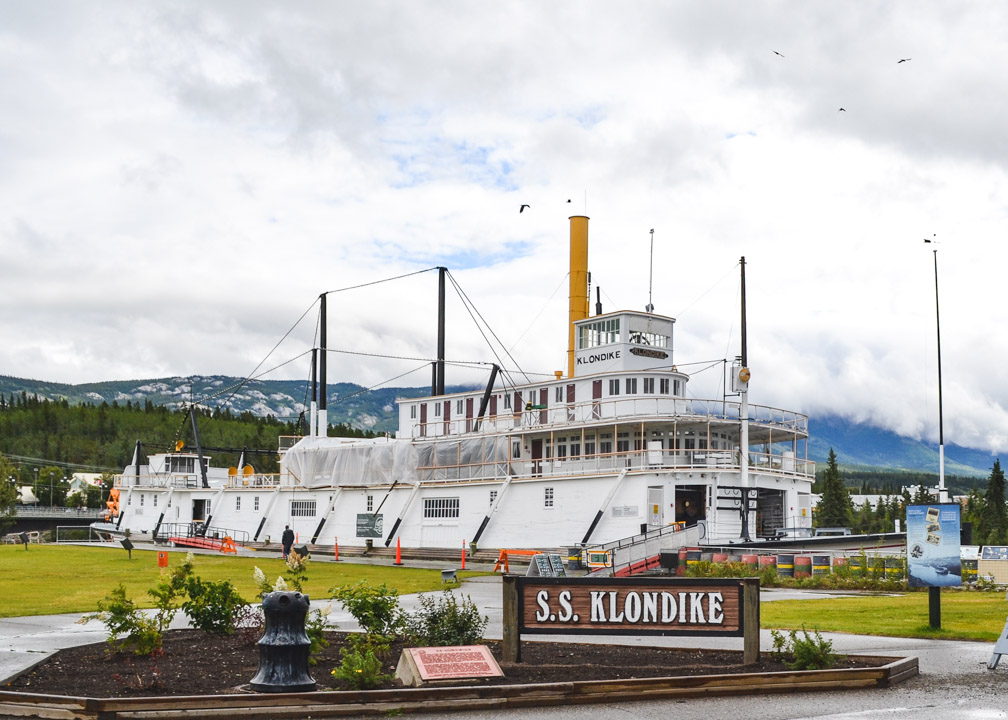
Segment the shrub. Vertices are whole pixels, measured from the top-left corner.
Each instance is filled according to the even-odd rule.
[[[387,637],[378,635],[367,635],[353,634],[347,637],[346,643],[340,652],[341,665],[331,671],[332,675],[348,684],[353,689],[373,689],[389,679],[389,675],[382,673],[383,660],[389,651],[390,645]]]
[[[125,588],[120,584],[112,593],[103,600],[98,602],[98,612],[83,616],[79,622],[84,623],[94,620],[101,620],[109,633],[107,641],[117,651],[131,651],[138,655],[152,655],[162,647],[163,630],[159,625],[156,617],[149,617],[136,607],[135,603],[126,597]]]
[[[383,583],[377,586],[371,586],[365,579],[356,584],[330,588],[329,591],[333,598],[339,601],[357,621],[366,634],[398,635],[404,627],[405,619],[399,604],[398,592],[388,587]]]
[[[231,635],[235,630],[240,611],[246,604],[233,585],[227,580],[218,582],[204,581],[197,577],[191,577],[187,585],[188,599],[181,605],[195,627],[208,633],[219,635]]]
[[[488,617],[480,615],[478,609],[467,595],[460,604],[452,592],[446,589],[439,600],[429,595],[420,595],[420,608],[408,618],[407,625],[409,634],[419,643],[429,646],[471,645],[482,641],[482,635],[488,623]]]
[[[772,652],[775,658],[784,662],[791,670],[809,670],[826,669],[834,667],[838,659],[837,655],[832,652],[832,642],[823,639],[819,631],[814,631],[814,639],[803,626],[802,631],[804,638],[799,638],[795,630],[790,630],[787,636],[775,630],[771,630],[771,635],[773,642],[773,648]]]
[[[310,611],[305,622],[305,631],[310,640],[309,657],[309,665],[317,664],[316,656],[320,651],[328,646],[329,642],[325,635],[328,630],[335,629],[335,625],[329,622],[328,617],[331,610],[331,602],[323,608]]]

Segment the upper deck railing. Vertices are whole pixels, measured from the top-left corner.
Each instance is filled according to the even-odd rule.
[[[484,418],[479,424],[479,433],[492,433],[534,429],[560,429],[574,425],[613,422],[658,420],[668,422],[698,422],[716,421],[737,422],[741,420],[741,403],[734,401],[681,398],[655,395],[624,397],[610,397],[568,404],[558,403],[544,407],[534,405],[516,412],[510,409]],[[808,436],[808,419],[806,415],[769,406],[750,404],[748,408],[748,418],[751,423],[777,429],[790,436]],[[472,433],[476,431],[476,418],[455,417],[447,421],[428,417],[426,423],[414,422],[409,426],[411,438]]]

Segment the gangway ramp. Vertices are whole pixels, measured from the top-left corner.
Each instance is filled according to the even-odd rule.
[[[677,551],[679,548],[698,544],[702,536],[702,528],[696,525],[686,528],[670,525],[607,543],[587,548],[585,553],[608,552],[610,557],[609,567],[595,569],[590,573],[595,576],[627,576],[659,568],[659,558],[662,551]]]

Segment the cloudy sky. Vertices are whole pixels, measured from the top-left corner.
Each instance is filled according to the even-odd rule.
[[[739,352],[739,257],[746,256],[751,401],[810,413],[837,413],[923,439],[937,439],[937,373],[934,254],[938,248],[946,441],[998,451],[1008,449],[1008,341],[1004,326],[1008,182],[1008,6],[998,2],[366,2],[0,2],[0,374],[71,383],[195,374],[246,375],[281,366],[267,377],[308,378],[305,350],[313,345],[318,294],[444,264],[526,373],[565,368],[568,215],[590,215],[590,268],[606,309],[642,308],[648,303],[650,230],[654,228],[653,301],[657,312],[677,317],[675,360],[695,375],[692,395],[718,397],[721,371],[700,369]],[[329,296],[329,347],[412,358],[398,361],[332,353],[329,378],[373,385],[420,366],[435,353],[436,272]],[[494,360],[459,300],[449,299],[449,360]],[[451,368],[448,382],[479,382],[487,371]],[[423,385],[430,377],[426,367],[392,384]]]

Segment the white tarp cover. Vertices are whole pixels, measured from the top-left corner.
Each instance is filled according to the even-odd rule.
[[[502,477],[507,474],[508,446],[506,438],[493,436],[456,439],[418,444],[406,439],[382,438],[370,440],[335,438],[304,438],[287,451],[283,460],[283,482],[296,484],[308,488],[343,486],[370,486],[387,485],[394,482],[411,484],[430,480],[493,477]]]

